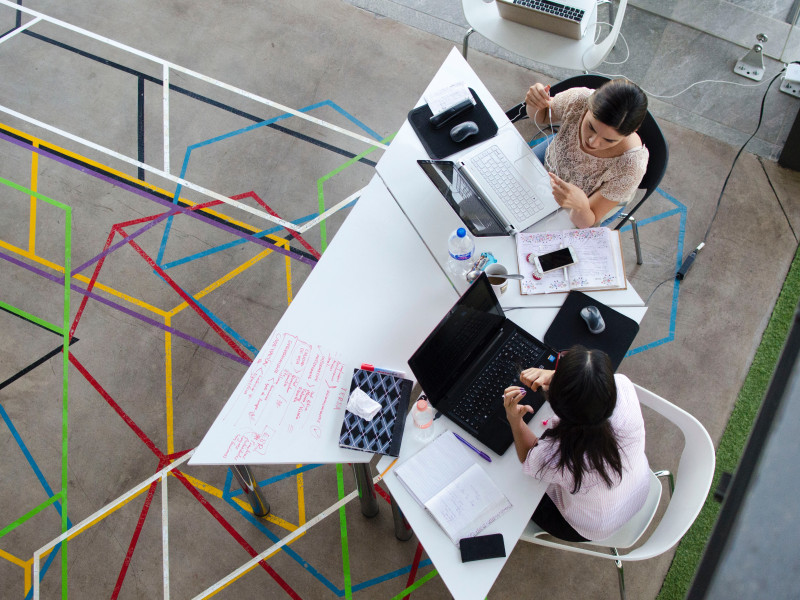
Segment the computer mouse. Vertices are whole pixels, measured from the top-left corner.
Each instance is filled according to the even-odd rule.
[[[454,142],[459,143],[473,135],[477,134],[479,131],[477,124],[473,121],[466,121],[454,126],[450,131],[450,137]]]

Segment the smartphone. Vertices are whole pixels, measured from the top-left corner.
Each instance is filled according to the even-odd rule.
[[[571,265],[577,263],[577,257],[572,247],[567,247],[537,256],[531,255],[532,262],[540,273],[544,273]]]
[[[492,534],[467,538],[462,538],[459,542],[459,546],[461,553],[462,562],[467,562],[492,558],[505,557],[506,555],[503,538],[502,534]]]

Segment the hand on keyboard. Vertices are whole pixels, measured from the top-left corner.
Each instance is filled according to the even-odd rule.
[[[520,375],[521,382],[535,392],[540,389],[547,390],[552,379],[554,371],[537,368],[530,368],[523,371]]]

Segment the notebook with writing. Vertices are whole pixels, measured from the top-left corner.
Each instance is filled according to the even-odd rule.
[[[409,380],[387,373],[355,368],[350,388],[350,394],[358,387],[375,401],[381,404],[381,410],[369,421],[346,410],[340,434],[339,446],[398,457],[413,383]]]

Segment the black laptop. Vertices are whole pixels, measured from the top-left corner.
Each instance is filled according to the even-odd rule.
[[[554,369],[557,352],[505,317],[499,302],[485,274],[481,274],[441,321],[408,361],[410,368],[434,407],[474,436],[497,454],[503,454],[513,442],[511,430],[506,418],[502,397],[504,389],[511,385],[521,385],[519,378],[520,370],[531,367]],[[538,410],[545,401],[544,393],[528,391],[523,402]],[[525,417],[526,423],[533,417],[529,412]]]

